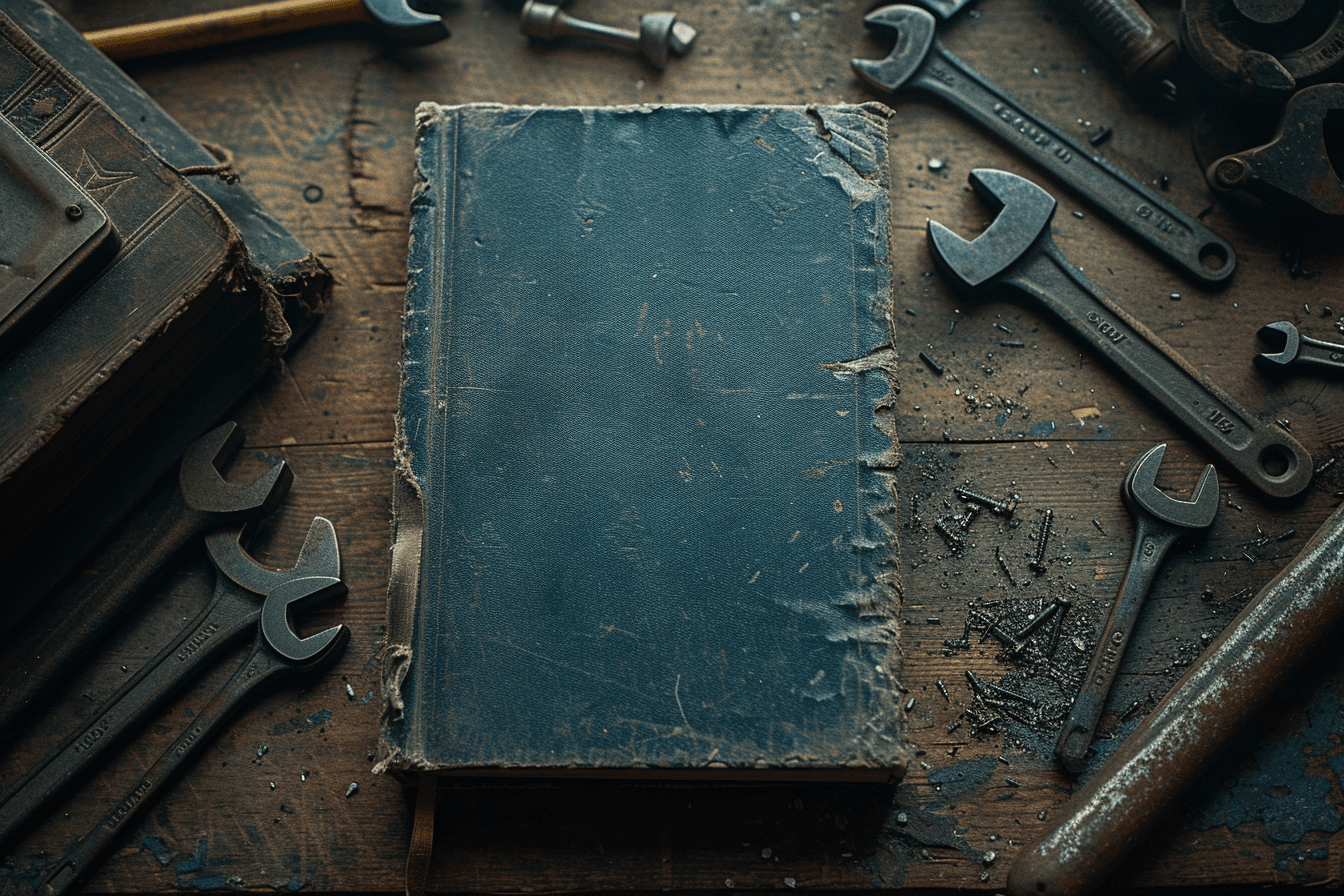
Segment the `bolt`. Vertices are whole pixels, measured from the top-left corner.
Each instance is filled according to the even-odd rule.
[[[1248,164],[1242,159],[1234,157],[1224,159],[1217,164],[1215,171],[1215,179],[1221,187],[1235,187],[1247,177],[1250,171]]]
[[[1176,41],[1162,31],[1135,0],[1069,0],[1066,4],[1083,25],[1121,63],[1125,77],[1140,87],[1157,87],[1170,78],[1179,63],[1179,53]]]
[[[632,31],[579,19],[565,13],[556,5],[529,0],[523,7],[520,19],[522,31],[529,36],[547,40],[563,37],[586,37],[640,53],[659,69],[665,68],[670,53],[685,54],[697,35],[695,29],[684,23],[678,22],[676,14],[670,12],[650,13],[641,17],[639,32]]]
[[[78,221],[83,217],[84,211],[80,205],[76,204],[69,204],[65,210],[65,215],[69,221]]]

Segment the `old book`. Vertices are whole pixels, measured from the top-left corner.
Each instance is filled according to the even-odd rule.
[[[560,108],[424,105],[417,112],[418,185],[413,199],[398,432],[394,552],[379,768],[452,774],[882,781],[900,773],[907,756],[898,684],[893,462],[897,444],[886,410],[894,382],[887,320],[890,308],[886,112],[881,106]]]
[[[188,177],[181,172],[218,161],[41,0],[13,0],[0,23],[0,113],[63,169],[106,210],[121,237],[120,251],[55,317],[0,362],[0,572],[7,580],[6,608],[20,611],[41,598],[168,472],[185,445],[216,422],[296,335],[307,329],[330,287],[329,274],[242,186],[204,175]]]

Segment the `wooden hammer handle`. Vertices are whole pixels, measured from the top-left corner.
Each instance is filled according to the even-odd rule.
[[[89,32],[84,35],[90,43],[112,59],[123,60],[214,45],[290,32],[319,26],[374,21],[361,0],[281,0],[240,8]]]

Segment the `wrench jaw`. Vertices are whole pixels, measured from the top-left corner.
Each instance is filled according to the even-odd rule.
[[[874,37],[894,37],[895,43],[888,55],[880,60],[855,58],[851,60],[852,67],[858,76],[872,87],[891,92],[899,91],[918,71],[927,57],[935,41],[936,18],[926,10],[906,5],[891,5],[879,8],[865,16],[864,23]]]
[[[227,528],[213,531],[205,538],[207,553],[218,572],[243,589],[259,595],[266,594],[289,580],[317,576],[338,578],[340,574],[339,543],[333,525],[327,518],[314,517],[294,566],[287,570],[276,570],[257,562],[240,543],[244,527]]]
[[[284,461],[279,461],[249,485],[236,485],[225,480],[219,468],[235,458],[243,442],[243,434],[236,422],[230,421],[204,435],[188,446],[181,461],[179,483],[181,494],[187,505],[198,512],[232,514],[250,519],[271,514],[283,500],[293,480],[293,472]]]
[[[1046,232],[1056,207],[1056,202],[1050,194],[1034,183],[1017,175],[994,169],[973,169],[968,179],[975,192],[984,202],[997,210],[997,215],[985,231],[968,242],[940,223],[931,220],[927,222],[931,256],[941,270],[962,288],[973,290],[1000,275],[1022,258],[1036,241]]]
[[[1206,465],[1188,501],[1177,500],[1156,487],[1156,477],[1167,446],[1161,443],[1146,451],[1133,465],[1125,478],[1123,496],[1135,513],[1143,512],[1173,526],[1190,529],[1203,529],[1211,525],[1218,508],[1219,496],[1216,469],[1210,464]]]
[[[262,608],[261,632],[269,646],[284,659],[305,669],[320,665],[330,658],[333,652],[342,650],[350,638],[350,629],[342,623],[302,639],[292,628],[290,610],[344,596],[349,588],[337,577],[308,577],[288,581],[269,593]]]
[[[1268,352],[1257,355],[1254,360],[1261,369],[1278,372],[1291,365],[1298,356],[1301,340],[1300,333],[1292,323],[1285,321],[1278,321],[1263,326],[1256,334],[1264,342],[1282,347],[1276,352]]]

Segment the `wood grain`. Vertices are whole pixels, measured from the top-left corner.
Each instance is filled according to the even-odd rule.
[[[297,481],[285,509],[260,532],[255,552],[279,564],[294,555],[313,514],[330,516],[339,531],[349,598],[310,623],[347,622],[356,635],[337,668],[302,688],[282,688],[245,712],[131,833],[89,884],[97,893],[223,888],[398,892],[409,832],[409,799],[396,780],[369,773],[379,711],[377,671],[389,546],[389,501],[415,105],[420,101],[566,104],[883,102],[892,106],[893,344],[901,357],[899,494],[904,672],[912,739],[923,753],[904,781],[889,787],[666,788],[442,785],[431,887],[451,891],[693,890],[886,887],[991,889],[1002,885],[1012,858],[1066,803],[1071,785],[1049,759],[1045,726],[1006,721],[974,731],[985,715],[966,674],[1062,700],[975,622],[991,611],[1021,622],[1054,596],[1071,600],[1055,665],[1075,676],[1124,571],[1133,527],[1117,491],[1127,465],[1153,442],[1171,442],[1158,484],[1183,493],[1207,459],[1171,422],[1032,308],[1007,298],[973,302],[952,292],[930,262],[923,234],[928,217],[973,236],[993,215],[965,187],[968,170],[985,165],[1038,175],[967,123],[922,98],[882,96],[857,82],[848,59],[887,52],[859,24],[868,3],[681,2],[677,12],[702,31],[691,54],[659,73],[624,52],[586,45],[530,43],[516,28],[517,3],[469,0],[449,6],[450,41],[416,50],[389,50],[354,26],[127,64],[128,72],[195,135],[232,148],[247,185],[332,268],[338,282],[327,318],[236,411],[249,436],[239,475],[278,455],[293,463]],[[1338,337],[1340,246],[1334,228],[1293,229],[1275,214],[1245,215],[1211,195],[1199,173],[1188,135],[1189,110],[1145,102],[1120,86],[1116,65],[1048,0],[995,0],[972,8],[943,30],[948,47],[1080,139],[1110,127],[1100,152],[1205,221],[1237,246],[1241,264],[1229,288],[1211,293],[1188,284],[1057,186],[1056,243],[1117,301],[1264,420],[1284,419],[1321,465],[1344,445],[1344,398],[1336,381],[1264,375],[1251,365],[1261,324],[1287,318],[1318,338]],[[1112,883],[1125,887],[1316,883],[1343,880],[1339,732],[1318,730],[1344,689],[1344,658],[1316,657],[1294,686]],[[1273,507],[1222,474],[1223,504],[1209,533],[1172,551],[1122,671],[1104,728],[1122,734],[1334,508],[1344,472],[1330,466],[1298,502]],[[47,748],[206,597],[209,572],[199,557],[107,647],[32,729],[11,737],[0,760],[2,782]],[[0,893],[17,893],[85,829],[169,741],[229,669],[188,692],[108,769],[8,851]],[[94,5],[64,0],[59,8],[82,28],[107,27],[166,12],[170,4],[122,0]],[[936,528],[939,518],[966,511],[957,486],[1018,502],[1011,516],[980,512],[957,549]],[[1325,822],[1286,842],[1275,809],[1307,794]],[[613,0],[591,0],[570,11],[600,21],[633,23],[634,14]],[[1301,754],[1297,778],[1271,781],[1268,748]],[[1041,573],[1031,570],[1044,511],[1054,517]],[[225,8],[224,0],[172,3],[173,13]],[[1283,252],[1298,252],[1311,277],[1291,277]],[[947,647],[970,623],[968,647]],[[1172,27],[1174,7],[1149,10]]]

